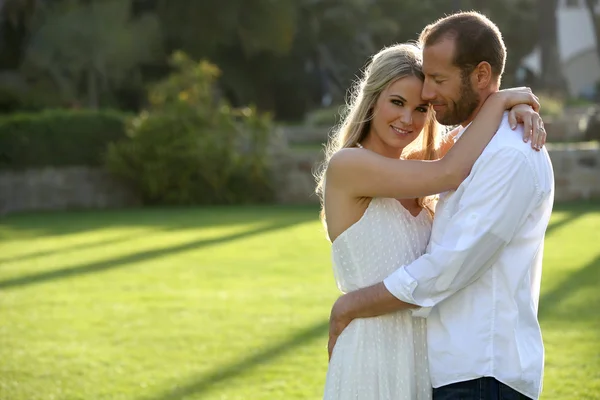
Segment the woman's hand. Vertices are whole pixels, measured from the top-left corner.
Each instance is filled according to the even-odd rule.
[[[509,122],[512,129],[516,129],[517,123],[522,122],[524,125],[524,134],[523,139],[526,143],[530,138],[532,148],[539,151],[546,141],[546,133],[539,113],[540,105],[538,97],[527,87],[519,87],[500,90],[492,95],[500,99],[506,110],[510,110],[509,115]]]
[[[539,112],[540,106],[538,97],[534,95],[530,88],[526,87],[519,87],[515,88],[503,89],[491,95],[500,97],[503,103],[506,110],[510,110],[517,105],[522,104],[526,104],[532,107],[534,111]]]
[[[531,137],[532,141],[532,147],[537,150],[541,149],[546,142],[547,136],[541,116],[528,105],[524,104],[518,104],[509,111],[509,123],[512,129],[516,129],[518,123],[523,123],[524,125],[523,141],[527,143]]]

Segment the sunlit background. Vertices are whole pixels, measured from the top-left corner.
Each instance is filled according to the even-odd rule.
[[[600,3],[594,0],[75,0],[0,0],[0,400],[71,400],[312,399],[321,397],[327,365],[327,326],[330,307],[338,295],[331,269],[328,243],[320,223],[313,174],[323,156],[322,147],[343,110],[348,90],[370,56],[386,45],[416,39],[423,26],[452,11],[476,9],[488,15],[501,29],[509,52],[503,86],[530,86],[540,98],[556,180],[556,207],[547,233],[540,313],[547,356],[543,399],[600,399],[600,143]]]

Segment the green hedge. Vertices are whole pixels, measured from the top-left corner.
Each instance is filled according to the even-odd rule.
[[[90,110],[48,110],[38,113],[26,113],[12,114],[0,117],[0,168],[15,170],[52,166],[56,167],[81,165],[90,166],[99,166],[103,165],[105,154],[109,143],[125,138],[125,129],[127,115],[120,112],[109,110],[94,111]]]

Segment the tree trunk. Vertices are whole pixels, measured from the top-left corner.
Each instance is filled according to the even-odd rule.
[[[595,10],[595,4],[598,0],[586,0],[586,4],[590,14],[592,21],[596,38],[596,50],[598,54],[600,60],[600,16],[596,15]]]
[[[547,91],[549,94],[563,97],[568,94],[566,82],[563,72],[558,47],[558,34],[556,13],[558,0],[537,0],[539,20],[539,39],[541,54],[541,82],[542,90]]]
[[[98,81],[94,69],[90,68],[87,72],[88,99],[88,104],[89,108],[94,109],[98,109]]]

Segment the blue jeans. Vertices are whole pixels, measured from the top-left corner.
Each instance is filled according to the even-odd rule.
[[[531,399],[493,378],[489,377],[484,377],[478,379],[456,383],[433,389],[433,400],[531,400]]]

